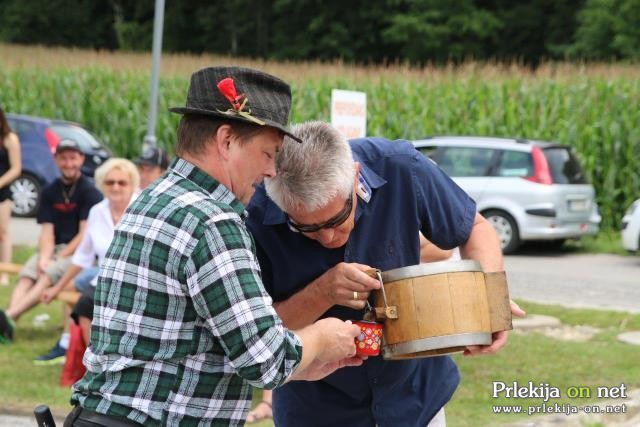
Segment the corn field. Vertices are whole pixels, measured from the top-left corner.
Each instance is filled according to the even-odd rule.
[[[168,112],[168,107],[184,105],[190,73],[203,66],[233,63],[261,68],[291,82],[294,101],[291,117],[292,123],[313,119],[328,120],[331,89],[336,88],[364,91],[367,95],[368,134],[393,139],[416,139],[431,135],[468,135],[514,137],[555,141],[573,145],[596,191],[605,229],[617,228],[626,206],[640,196],[640,68],[629,65],[591,65],[547,64],[534,72],[521,67],[496,64],[469,64],[459,67],[413,69],[399,64],[385,68],[348,66],[343,64],[295,63],[271,63],[215,57],[189,57],[182,55],[165,55],[161,77],[156,134],[160,144],[171,152],[179,116]],[[148,104],[150,59],[148,55],[119,54],[0,45],[0,105],[8,112],[71,120],[84,124],[117,155],[132,158],[137,155],[146,130]]]

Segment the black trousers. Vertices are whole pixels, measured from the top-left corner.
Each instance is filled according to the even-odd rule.
[[[140,427],[141,425],[125,418],[101,414],[94,411],[83,408],[80,406],[76,406],[68,415],[65,420],[63,426],[66,427]]]

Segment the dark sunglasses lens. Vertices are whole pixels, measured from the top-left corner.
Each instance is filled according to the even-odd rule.
[[[302,233],[312,233],[317,232],[322,229],[326,229],[335,228],[343,224],[348,218],[350,216],[353,205],[353,195],[349,195],[351,196],[346,200],[343,210],[334,217],[321,224],[306,225],[302,224],[297,224],[289,219],[288,221],[290,226]]]

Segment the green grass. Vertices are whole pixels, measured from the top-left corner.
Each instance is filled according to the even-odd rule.
[[[625,256],[638,256],[634,254],[631,254],[623,248],[619,231],[607,230],[600,230],[599,233],[593,236],[585,236],[577,240],[567,239],[561,247],[557,241],[526,241],[518,250],[515,254],[552,254],[556,253],[569,254],[591,253],[594,254],[611,254]]]
[[[523,302],[519,303],[529,313],[552,315],[567,325],[589,325],[602,329],[588,342],[559,341],[536,333],[511,335],[507,347],[496,356],[468,358],[454,356],[462,375],[461,383],[451,402],[446,407],[448,424],[453,427],[463,426],[493,425],[531,418],[525,415],[492,414],[492,405],[536,405],[542,402],[536,399],[524,399],[492,398],[492,381],[503,381],[508,384],[517,381],[521,386],[531,381],[536,385],[541,382],[560,389],[562,399],[551,399],[548,403],[581,405],[587,403],[599,403],[598,399],[583,400],[566,398],[566,389],[571,386],[588,387],[594,392],[598,386],[618,386],[623,382],[629,390],[640,387],[640,366],[638,362],[638,348],[616,342],[616,335],[624,331],[640,330],[640,315],[596,310],[573,309]],[[0,346],[0,377],[3,385],[0,389],[1,413],[15,412],[30,413],[35,406],[46,402],[57,417],[62,418],[68,411],[69,389],[58,386],[61,366],[35,367],[31,360],[46,351],[55,342],[61,330],[62,304],[55,302],[48,306],[38,306],[18,321],[16,340],[12,345]],[[28,248],[16,248],[13,261],[24,262],[32,251]],[[33,317],[46,312],[51,318],[44,327],[37,327],[32,324]],[[12,289],[0,286],[0,307],[6,307]],[[267,421],[255,424],[259,427],[269,427],[273,423]],[[254,406],[260,399],[260,390],[254,394]]]
[[[577,252],[590,253],[605,253],[621,255],[630,255],[622,246],[620,232],[616,230],[601,230],[597,235],[591,236],[587,236],[579,240],[570,240],[565,245],[565,249],[574,250]]]
[[[521,302],[521,306],[529,313],[550,315],[558,318],[564,323],[570,325],[589,325],[603,329],[588,342],[559,341],[536,333],[522,334],[511,334],[507,347],[496,356],[472,358],[455,357],[462,376],[462,381],[453,399],[447,406],[447,421],[450,426],[466,426],[493,425],[531,418],[526,415],[493,414],[493,405],[515,405],[530,406],[542,404],[541,399],[492,398],[492,381],[502,381],[510,385],[515,381],[525,387],[530,380],[535,385],[546,383],[560,390],[561,399],[550,399],[547,404],[570,404],[575,405],[594,404],[601,401],[592,395],[591,399],[567,398],[566,391],[569,386],[589,387],[593,393],[598,386],[614,387],[624,383],[628,390],[640,387],[640,366],[638,362],[638,348],[615,341],[618,333],[640,329],[640,315],[596,310],[577,310],[560,307]],[[622,399],[616,403],[625,403]]]
[[[10,345],[0,345],[0,376],[3,386],[0,390],[0,400],[4,409],[2,412],[25,412],[30,411],[39,404],[47,404],[53,407],[56,416],[61,416],[68,411],[69,390],[58,386],[62,366],[35,367],[32,362],[33,358],[45,353],[54,345],[62,330],[62,304],[56,301],[47,306],[40,306],[28,312],[19,319],[16,330],[14,343]],[[13,262],[24,263],[33,252],[33,248],[25,246],[14,247]],[[8,304],[14,285],[9,286],[0,286],[0,307],[5,308]],[[37,327],[33,325],[33,320],[37,315],[47,313],[51,317],[43,327]],[[14,275],[12,282],[16,281]]]

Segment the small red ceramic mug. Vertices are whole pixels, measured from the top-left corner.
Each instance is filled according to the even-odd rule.
[[[377,356],[380,352],[382,336],[383,324],[381,323],[366,321],[353,321],[352,323],[360,327],[361,332],[355,339],[356,351],[356,355],[365,356]]]

